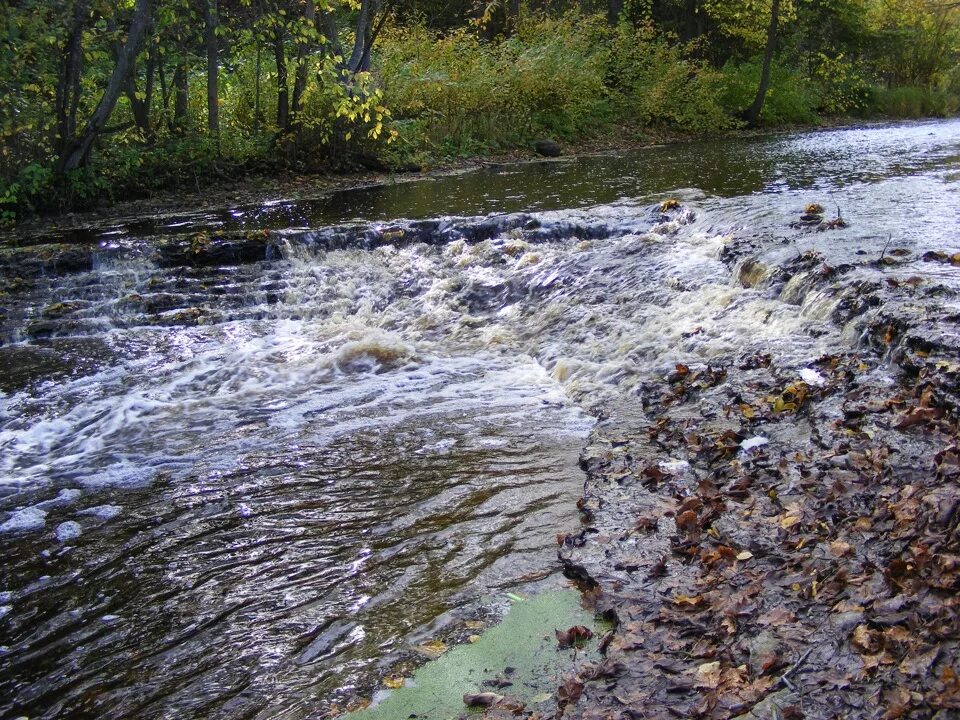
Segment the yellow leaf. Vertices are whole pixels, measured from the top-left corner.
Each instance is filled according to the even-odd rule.
[[[383,682],[386,687],[392,689],[397,689],[402,688],[405,682],[405,678],[397,675],[392,675],[385,678]]]
[[[780,521],[780,527],[786,530],[790,528],[797,524],[801,521],[801,518],[796,516],[785,516]]]
[[[837,540],[829,543],[830,552],[837,557],[841,557],[851,552],[852,547],[848,542]]]
[[[736,557],[737,560],[743,561],[751,559],[754,557],[752,553],[748,551],[744,551],[739,553]]]
[[[415,647],[416,649],[427,655],[434,656],[438,656],[444,653],[448,649],[445,643],[438,640],[434,640]]]
[[[699,666],[697,670],[697,685],[701,687],[711,688],[715,688],[720,684],[721,676],[720,661],[713,661],[715,662],[705,663]]]

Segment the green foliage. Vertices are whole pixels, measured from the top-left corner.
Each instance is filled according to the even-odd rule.
[[[621,96],[621,103],[627,113],[632,115],[644,125],[654,125],[696,134],[714,133],[734,126],[734,119],[725,112],[719,101],[723,86],[723,76],[705,64],[688,57],[681,46],[671,43],[648,24],[633,28],[622,22],[616,30],[612,45],[612,79]]]
[[[761,124],[770,126],[814,123],[819,119],[816,111],[822,102],[815,83],[800,72],[775,62],[771,71],[771,84],[760,116]],[[737,65],[728,62],[723,71],[723,88],[721,103],[731,115],[740,116],[754,100],[761,74],[761,61],[759,57],[751,61]]]
[[[954,2],[939,2],[935,0],[875,0],[868,5],[867,18],[876,39],[876,44],[871,62],[879,76],[890,86],[927,88],[936,86],[957,61],[957,53],[960,49],[960,5]]]
[[[818,110],[830,116],[850,115],[863,115],[868,113],[875,103],[874,89],[862,70],[852,63],[847,61],[842,54],[832,58],[821,53],[813,76],[819,88],[820,101]]]
[[[634,28],[625,23],[611,30],[600,17],[570,13],[554,19],[540,15],[522,15],[511,38],[490,43],[463,29],[438,37],[422,26],[394,28],[381,44],[379,71],[384,83],[385,102],[394,112],[394,126],[399,135],[397,150],[415,160],[438,155],[467,155],[511,147],[545,135],[571,140],[602,131],[615,123],[666,128],[697,134],[716,133],[736,124],[717,102],[722,88],[722,76],[646,25]]]
[[[877,90],[875,103],[878,111],[886,116],[897,118],[943,117],[956,113],[958,109],[958,96],[936,89],[909,87],[890,88]]]
[[[608,49],[595,41],[601,31],[599,20],[568,15],[557,19],[526,17],[518,25],[514,36],[502,42],[486,42],[465,28],[437,38],[422,26],[393,29],[381,45],[378,71],[383,80],[385,104],[393,110],[400,145],[408,147],[413,154],[427,152],[445,155],[470,154],[509,147],[546,134],[572,139],[609,119],[608,93],[603,81]]]

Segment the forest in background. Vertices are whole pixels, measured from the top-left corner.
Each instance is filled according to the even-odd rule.
[[[960,108],[960,3],[956,0],[628,0],[590,1],[265,0],[8,0],[0,19],[0,223],[9,224],[30,213],[84,208],[103,200],[143,196],[160,189],[201,186],[245,174],[366,168],[398,170],[426,167],[451,158],[509,151],[546,137],[572,144],[611,137],[623,143],[651,129],[693,136],[713,135],[745,127],[814,124],[825,118],[950,116]]]

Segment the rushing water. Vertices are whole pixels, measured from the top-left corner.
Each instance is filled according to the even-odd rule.
[[[904,259],[886,277],[936,276],[942,302],[956,302],[955,270],[920,260],[926,250],[960,251],[960,121],[795,134],[513,166],[335,195],[327,199],[121,223],[67,237],[98,248],[93,271],[49,273],[17,287],[4,299],[0,333],[0,715],[7,717],[312,717],[342,697],[371,691],[380,670],[435,634],[498,612],[505,594],[556,586],[554,534],[574,526],[581,477],[576,460],[597,409],[610,397],[643,399],[645,379],[681,363],[722,365],[736,350],[770,354],[798,371],[822,353],[859,343],[864,317],[838,322],[837,308],[856,300],[856,278],[880,272],[865,265],[832,283],[816,282],[812,272],[778,283],[776,269],[813,249],[832,267],[860,263],[895,247]],[[208,265],[162,263],[149,251],[181,232],[260,231],[275,231],[259,260]],[[850,227],[821,233],[790,226],[810,201],[841,212]],[[683,207],[661,214],[659,200],[678,197]]]

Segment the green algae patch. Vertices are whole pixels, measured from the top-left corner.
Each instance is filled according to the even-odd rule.
[[[402,688],[380,694],[369,708],[343,716],[352,720],[406,720],[410,718],[441,720],[456,718],[470,711],[463,703],[463,695],[469,693],[492,692],[517,698],[531,707],[549,703],[564,674],[572,669],[575,653],[578,660],[599,658],[596,648],[599,636],[608,628],[591,613],[581,607],[581,594],[573,590],[556,590],[542,593],[529,599],[511,599],[511,608],[502,621],[485,632],[476,642],[456,647],[420,668]],[[563,630],[576,625],[587,626],[595,635],[580,649],[559,650],[555,630]]]

